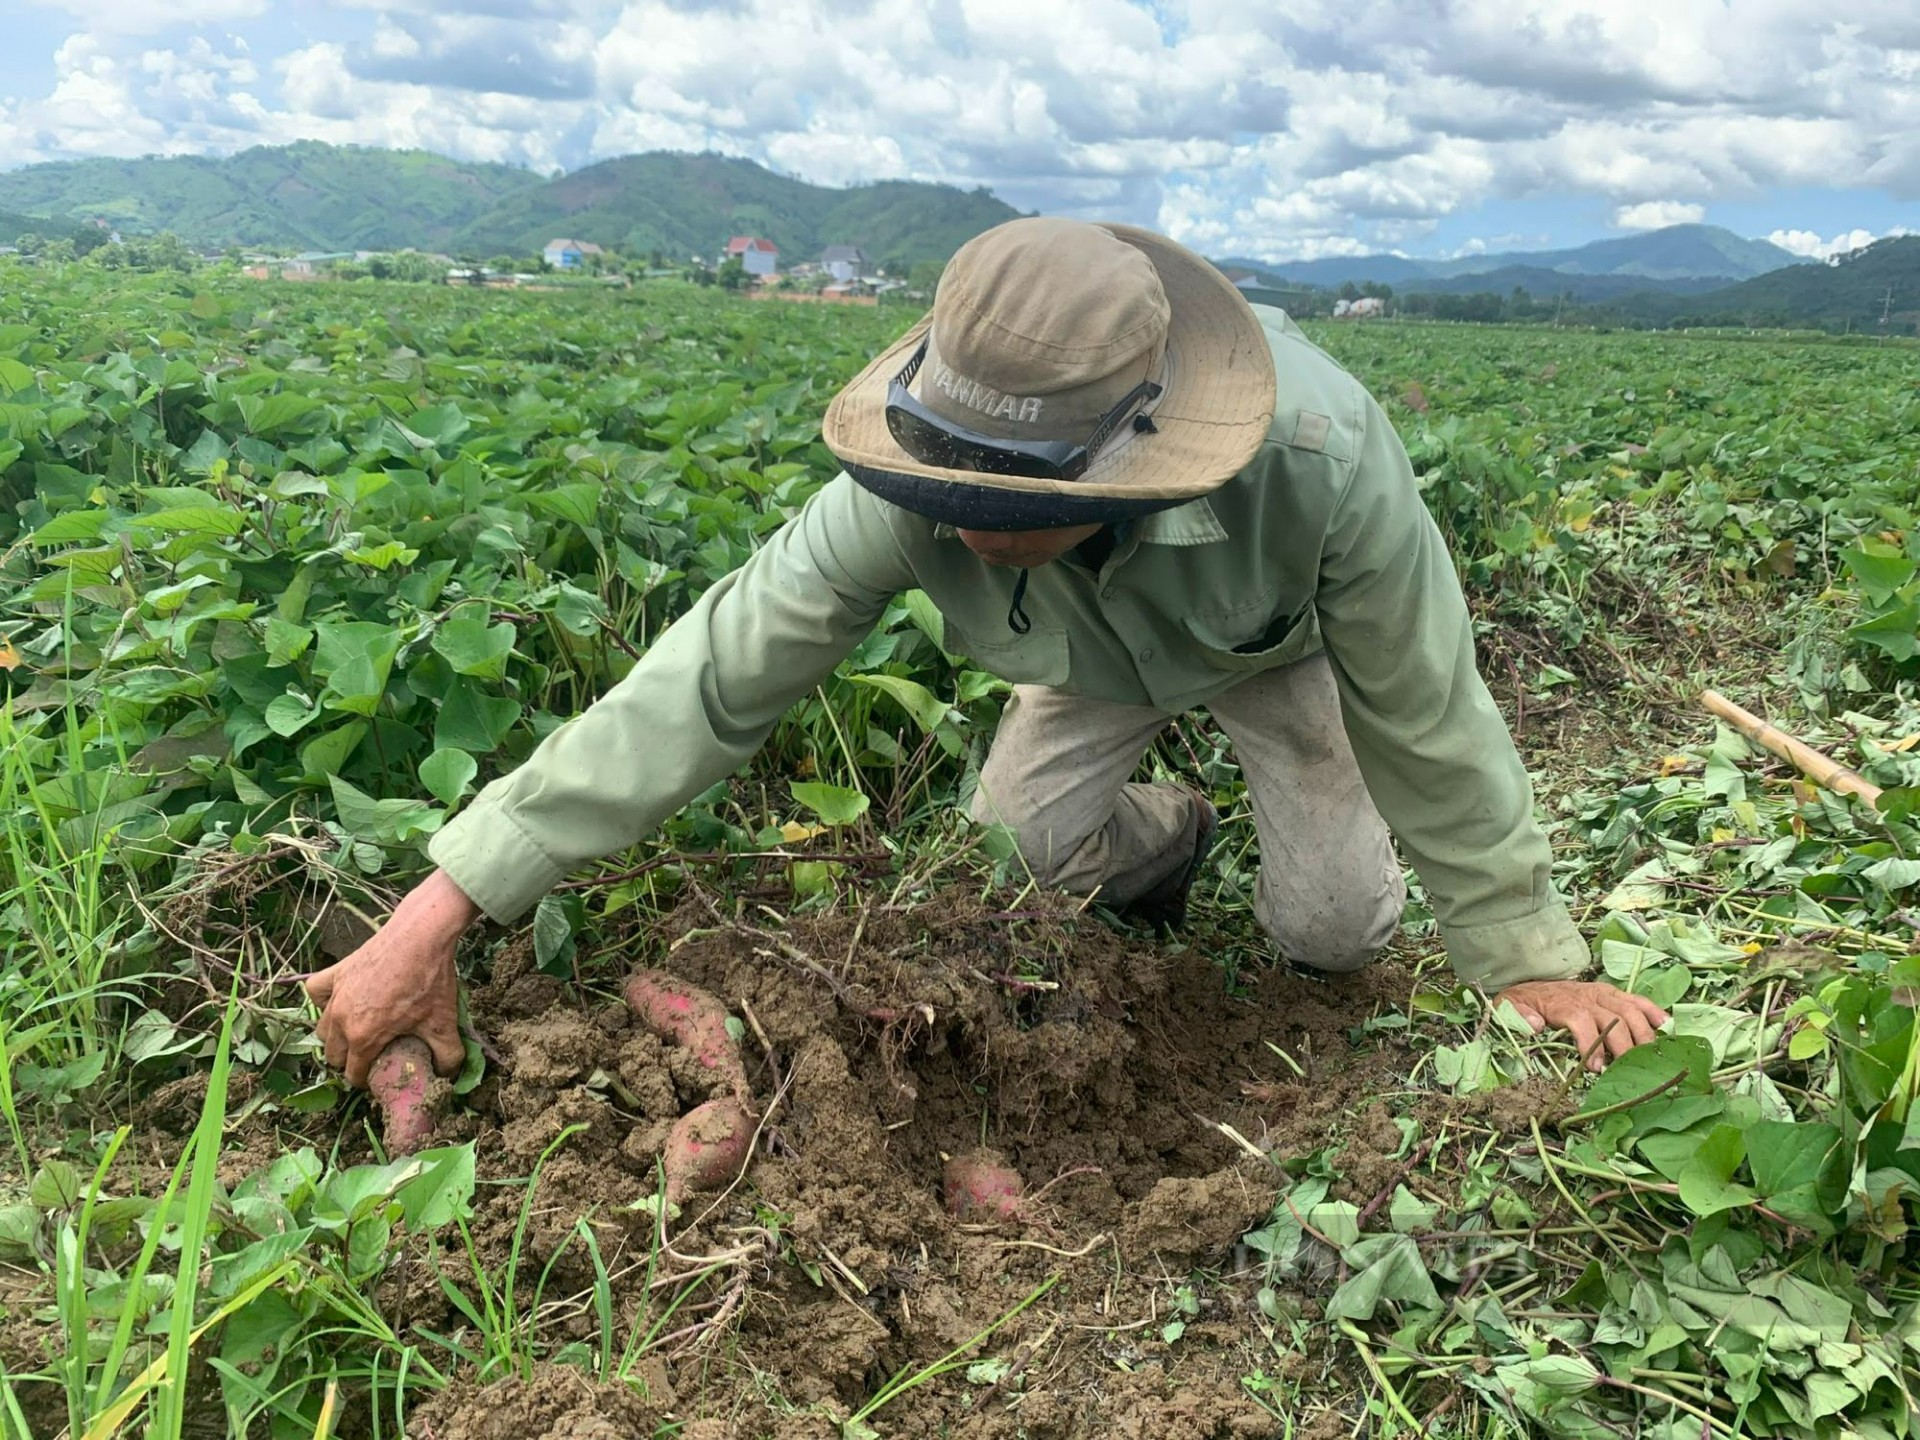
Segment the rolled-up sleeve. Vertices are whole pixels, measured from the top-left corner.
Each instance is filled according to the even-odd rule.
[[[1589,954],[1551,880],[1551,848],[1534,813],[1531,785],[1505,724],[1476,668],[1471,619],[1444,543],[1421,498],[1405,451],[1377,403],[1361,401],[1362,436],[1345,488],[1333,508],[1322,552],[1317,610],[1341,696],[1345,723],[1371,796],[1421,877],[1456,971],[1493,991],[1521,980],[1571,977],[1587,967]]]
[[[876,500],[843,475],[821,490],[740,569],[718,581],[647,651],[627,676],[585,712],[550,735],[521,767],[490,785],[429,843],[430,857],[495,921],[512,921],[578,866],[638,842],[687,801],[737,769],[761,746],[781,716],[837,665],[872,628],[893,596],[913,583],[906,559]]]

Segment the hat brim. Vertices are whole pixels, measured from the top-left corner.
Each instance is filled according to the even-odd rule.
[[[1037,529],[1132,519],[1199,498],[1224,485],[1250,461],[1271,427],[1275,403],[1275,372],[1265,335],[1244,297],[1217,269],[1186,249],[1146,230],[1111,223],[1102,227],[1146,255],[1158,274],[1169,304],[1168,346],[1172,359],[1168,389],[1153,408],[1154,433],[1125,436],[1096,454],[1085,472],[1073,482],[993,474],[926,464],[899,447],[886,422],[887,390],[932,323],[926,316],[834,396],[823,422],[823,441],[860,485],[907,510],[962,528],[985,530]]]

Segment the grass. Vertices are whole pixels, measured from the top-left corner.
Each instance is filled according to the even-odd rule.
[[[64,742],[69,775],[89,774],[78,725],[71,714],[58,743],[24,729],[9,706],[0,706],[0,935],[6,944],[0,968],[0,1103],[23,1172],[33,1169],[18,1109],[23,1098],[59,1099],[86,1089],[116,1060],[119,1030],[111,1009],[131,993],[112,973],[113,954],[126,922],[126,910],[114,894],[116,858],[112,834],[100,821],[108,805],[106,789],[72,785],[61,791],[43,780],[31,758],[36,751]]]

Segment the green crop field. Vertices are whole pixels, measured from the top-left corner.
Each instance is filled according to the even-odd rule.
[[[389,1156],[377,1117],[320,1062],[300,977],[350,950],[425,865],[423,842],[475,792],[623,676],[664,627],[835,472],[817,426],[828,397],[912,317],[902,309],[752,304],[667,281],[620,292],[486,293],[371,283],[296,286],[0,263],[0,1436],[1063,1436],[1906,1437],[1920,1384],[1920,1032],[1920,695],[1920,349],[1875,343],[1369,323],[1314,332],[1388,407],[1459,563],[1479,625],[1483,668],[1533,770],[1566,888],[1603,973],[1673,1012],[1671,1032],[1589,1080],[1574,1053],[1454,985],[1415,885],[1398,946],[1364,978],[1328,984],[1273,967],[1253,920],[1254,829],[1230,749],[1203,715],[1170,729],[1147,764],[1204,786],[1229,815],[1188,932],[1169,943],[1032,889],[1000,833],[969,828],[959,805],[1007,687],[943,651],[939,615],[913,594],[784,722],[750,768],[696,799],[651,842],[565,884],[519,928],[475,935],[468,953],[468,1056],[425,1151]],[[680,968],[729,1000],[767,1117],[747,1172],[724,1194],[666,1205],[656,1162],[678,1103],[671,1063],[614,998],[635,964]],[[939,1204],[941,1157],[979,1142],[1013,1153],[1037,1191],[1011,1222],[962,1224]],[[1877,807],[1818,788],[1698,708],[1711,685],[1883,786]]]

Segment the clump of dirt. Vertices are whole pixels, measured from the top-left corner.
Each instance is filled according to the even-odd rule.
[[[515,1375],[482,1384],[460,1379],[420,1404],[409,1417],[409,1432],[428,1440],[628,1440],[653,1434],[668,1407],[653,1397],[648,1386],[616,1383],[595,1384],[579,1369],[561,1365],[539,1365],[529,1379]]]
[[[1355,1049],[1351,1028],[1409,985],[1395,963],[1331,983],[1273,968],[1236,998],[1202,955],[1170,956],[1052,900],[1004,914],[957,890],[917,902],[744,922],[691,902],[633,963],[657,963],[721,998],[742,1023],[750,1083],[766,1117],[746,1176],[723,1196],[695,1196],[670,1225],[657,1216],[657,1163],[671,1122],[712,1094],[713,1076],[644,1030],[617,1001],[578,1004],[517,945],[501,955],[470,1008],[504,1061],[474,1094],[482,1178],[522,1176],[548,1155],[528,1216],[522,1263],[546,1267],[548,1296],[582,1293],[595,1282],[582,1220],[615,1282],[619,1327],[647,1330],[676,1293],[682,1308],[654,1329],[649,1354],[666,1361],[681,1421],[725,1420],[729,1436],[824,1434],[893,1376],[933,1364],[1000,1324],[975,1355],[996,1362],[970,1380],[960,1371],[906,1390],[880,1417],[888,1433],[983,1437],[1268,1435],[1274,1419],[1243,1390],[1259,1334],[1242,1234],[1269,1215],[1283,1177],[1274,1162],[1324,1146],[1404,1058],[1389,1039]],[[1017,1217],[949,1216],[941,1200],[945,1160],[984,1145],[1005,1154],[1026,1183]],[[472,1226],[483,1262],[505,1261],[526,1190],[500,1186]],[[1178,1348],[1160,1334],[1192,1266],[1225,1274],[1205,1303],[1235,1312],[1191,1315]],[[591,1306],[560,1307],[553,1334],[589,1340]],[[550,1433],[535,1416],[515,1422],[516,1437]],[[452,1394],[437,1402],[448,1423],[466,1413]],[[497,1388],[472,1403],[501,1414]],[[803,1413],[761,1408],[774,1395]]]

